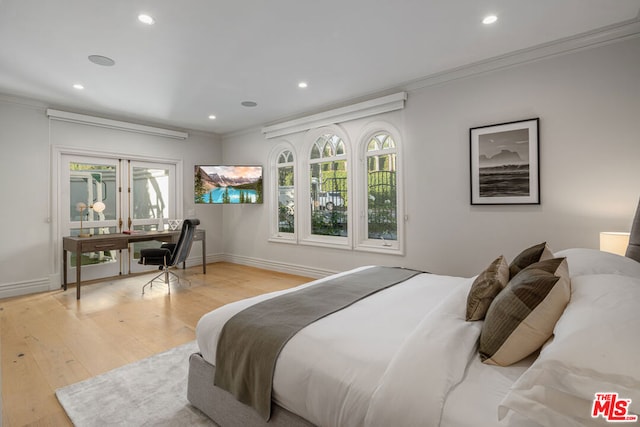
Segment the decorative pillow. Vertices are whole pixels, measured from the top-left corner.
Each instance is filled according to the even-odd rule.
[[[537,262],[554,258],[553,254],[545,242],[539,244],[526,249],[515,257],[509,266],[510,274],[510,280],[520,271],[530,265]]]
[[[513,385],[499,408],[499,419],[504,418],[511,410],[543,426],[550,427],[560,426],[578,427],[607,425],[604,410],[592,418],[596,393],[617,393],[619,403],[624,399],[629,400],[627,417],[640,414],[640,340],[636,338],[640,327],[640,312],[637,305],[640,300],[640,278],[612,274],[602,275],[584,275],[572,279],[572,293],[570,301],[554,329],[554,338],[543,347],[538,358]],[[638,423],[628,423],[632,427]]]
[[[487,364],[507,366],[520,360],[537,350],[552,336],[554,326],[562,314],[570,298],[571,289],[567,263],[565,258],[554,258],[533,264],[518,273],[498,295],[488,309],[481,333],[479,349],[482,361]]]
[[[491,263],[489,267],[485,270],[476,278],[471,286],[467,299],[466,318],[467,321],[475,321],[484,319],[487,311],[492,301],[505,286],[509,280],[509,267],[505,257],[502,255]]]

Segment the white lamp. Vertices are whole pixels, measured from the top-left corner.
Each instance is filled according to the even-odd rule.
[[[77,237],[89,237],[93,236],[89,233],[83,233],[83,222],[84,210],[88,208],[98,213],[100,213],[104,211],[106,207],[103,202],[97,202],[92,205],[88,206],[85,203],[81,202],[76,205],[76,210],[80,211],[80,232]]]
[[[629,241],[630,233],[626,232],[600,232],[600,250],[603,251],[625,256],[626,251]]]

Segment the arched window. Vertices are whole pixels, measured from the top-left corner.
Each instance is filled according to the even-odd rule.
[[[392,136],[385,132],[380,132],[372,136],[366,144],[365,156],[367,168],[366,173],[366,208],[367,212],[366,239],[381,240],[384,246],[391,246],[393,241],[398,241],[398,203],[397,180],[397,149],[396,144]]]
[[[311,226],[310,230],[312,235],[348,237],[348,200],[347,153],[344,141],[338,135],[331,133],[325,133],[318,137],[311,146],[309,157],[310,183],[309,192],[311,204],[310,215]]]
[[[403,254],[404,213],[403,209],[400,148],[400,132],[390,124],[385,122],[372,122],[359,132],[357,161],[353,161],[350,134],[337,125],[314,129],[292,142],[282,141],[272,149],[270,156],[272,192],[270,213],[271,231],[270,240],[276,242],[327,247],[392,254]],[[302,157],[295,145],[305,145]]]
[[[293,153],[289,150],[285,148],[277,157],[276,166],[277,174],[278,210],[278,220],[277,227],[278,233],[295,233],[295,187],[294,158]]]

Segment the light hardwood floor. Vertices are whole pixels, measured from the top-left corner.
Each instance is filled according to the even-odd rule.
[[[203,275],[200,266],[178,271],[192,282],[190,287],[173,286],[170,297],[164,284],[155,285],[141,296],[141,286],[153,276],[147,274],[87,284],[82,286],[82,299],[77,302],[75,288],[0,300],[3,427],[24,426],[70,426],[71,423],[54,395],[56,389],[91,377],[169,349],[195,339],[195,326],[202,315],[226,303],[267,292],[289,288],[312,279],[228,263],[208,264],[207,274]]]

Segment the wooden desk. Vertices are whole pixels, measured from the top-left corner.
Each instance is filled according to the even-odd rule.
[[[116,233],[114,234],[100,234],[89,237],[83,237],[71,236],[63,237],[63,281],[62,288],[67,291],[67,252],[76,253],[76,288],[77,299],[79,300],[81,296],[81,254],[86,252],[105,251],[128,249],[130,243],[154,240],[168,242],[176,242],[180,234],[180,230],[173,231],[152,231],[133,234]],[[202,260],[203,274],[206,274],[206,233],[204,229],[196,229],[194,235],[193,241],[202,241]],[[182,267],[185,268],[185,262]]]

